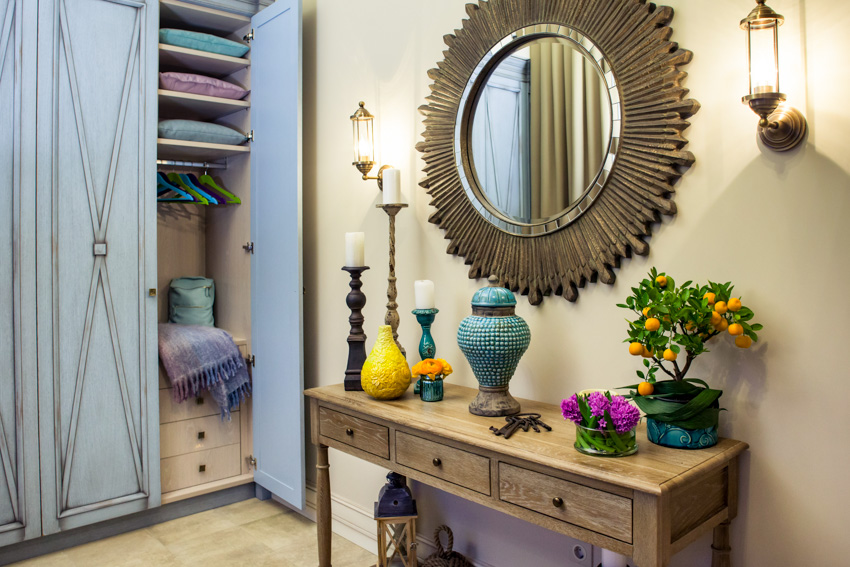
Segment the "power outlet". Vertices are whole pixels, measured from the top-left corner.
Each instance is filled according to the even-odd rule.
[[[568,556],[570,560],[567,567],[593,567],[592,558],[592,546],[588,544],[580,542],[574,542],[569,549],[570,549]]]

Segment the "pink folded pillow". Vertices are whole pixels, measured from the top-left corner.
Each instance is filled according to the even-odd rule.
[[[163,89],[182,92],[238,100],[243,99],[250,91],[229,82],[214,78],[201,75],[177,72],[160,73],[160,85]]]

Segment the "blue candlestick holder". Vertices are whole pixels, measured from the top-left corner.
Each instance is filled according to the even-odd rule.
[[[430,331],[432,325],[439,310],[435,308],[430,309],[415,309],[411,312],[416,316],[417,321],[422,328],[422,335],[419,346],[419,353],[422,360],[429,358],[434,358],[436,354],[436,346]],[[418,380],[414,386],[414,394],[420,394],[420,383]]]

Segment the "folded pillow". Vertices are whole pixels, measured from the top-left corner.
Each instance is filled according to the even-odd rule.
[[[229,40],[213,35],[203,33],[184,30],[164,28],[166,29],[160,29],[159,38],[161,43],[234,57],[241,57],[245,55],[250,48],[245,44]]]
[[[161,88],[174,91],[237,100],[243,99],[250,91],[223,80],[195,74],[176,72],[160,73],[160,84]]]
[[[240,132],[218,124],[196,121],[176,119],[159,121],[158,134],[162,138],[230,145],[238,145],[246,142],[246,136]]]

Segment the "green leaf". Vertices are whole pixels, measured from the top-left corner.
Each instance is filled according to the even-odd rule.
[[[753,331],[759,331],[763,329],[763,325],[761,324],[753,324],[751,327]]]
[[[673,344],[669,346],[671,347],[670,348],[674,353],[679,354],[681,349],[680,348],[678,345]]]

